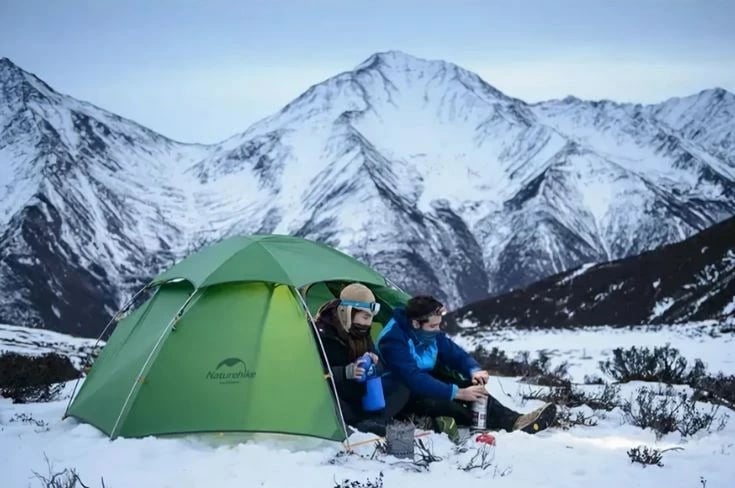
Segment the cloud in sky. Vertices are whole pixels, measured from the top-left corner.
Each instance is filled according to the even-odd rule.
[[[530,0],[515,2],[454,0],[377,0],[251,1],[219,0],[95,1],[68,0],[64,2],[28,0],[0,3],[0,54],[33,72],[59,90],[126,116],[166,135],[183,141],[214,142],[241,131],[257,120],[273,113],[314,84],[357,65],[374,52],[395,49],[427,59],[444,59],[475,72],[505,93],[531,102],[573,94],[581,98],[653,102],[718,86],[735,92],[735,32],[730,21],[735,17],[735,2],[715,0],[700,2],[692,0]]]

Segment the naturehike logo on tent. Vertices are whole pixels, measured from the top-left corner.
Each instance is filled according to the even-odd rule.
[[[220,384],[238,383],[245,379],[247,379],[255,377],[256,373],[255,371],[249,371],[245,362],[239,358],[228,358],[221,361],[217,366],[214,371],[208,371],[206,377],[209,380],[218,380]]]

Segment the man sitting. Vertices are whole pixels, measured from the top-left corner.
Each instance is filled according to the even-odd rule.
[[[458,425],[472,426],[472,402],[487,397],[487,428],[491,430],[503,429],[507,431],[520,430],[530,433],[535,433],[548,427],[555,419],[556,409],[553,404],[547,404],[536,410],[524,415],[503,405],[488,393],[485,386],[489,378],[488,372],[483,370],[472,356],[450,339],[441,329],[445,309],[439,301],[429,296],[415,296],[408,301],[405,308],[398,308],[377,338],[377,349],[389,373],[384,378],[384,384],[399,382],[410,390],[411,396],[404,413],[408,412],[429,417],[452,417]],[[468,379],[452,378],[458,373]]]

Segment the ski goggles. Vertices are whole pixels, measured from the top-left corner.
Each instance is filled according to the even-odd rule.
[[[344,306],[348,306],[359,309],[369,311],[373,315],[377,315],[380,310],[380,304],[376,302],[367,302],[351,300],[341,300],[340,304]]]

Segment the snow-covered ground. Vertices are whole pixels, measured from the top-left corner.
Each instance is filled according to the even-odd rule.
[[[657,439],[653,432],[626,424],[621,410],[598,412],[596,427],[575,427],[569,430],[551,429],[533,436],[522,433],[498,432],[496,447],[488,448],[494,460],[488,469],[461,470],[480,446],[470,437],[462,453],[443,435],[432,434],[423,438],[442,459],[423,470],[408,462],[380,454],[371,459],[373,444],[357,446],[354,454],[345,455],[341,444],[315,440],[266,436],[188,436],[180,438],[109,439],[94,428],[71,419],[61,419],[72,386],[70,382],[61,400],[45,404],[14,405],[8,399],[0,399],[0,464],[3,487],[42,486],[32,472],[48,475],[45,455],[56,471],[74,467],[87,485],[98,487],[102,476],[107,487],[273,487],[308,486],[329,488],[346,479],[365,483],[383,474],[383,487],[444,487],[505,486],[517,488],[592,486],[599,488],[630,486],[657,486],[703,488],[702,477],[708,487],[731,487],[735,474],[735,413],[721,408],[717,414],[730,413],[731,420],[722,431],[700,432],[687,439],[673,433]],[[696,325],[675,329],[647,330],[643,328],[516,332],[497,333],[484,345],[504,348],[512,358],[514,351],[545,349],[555,354],[555,361],[567,359],[574,362],[573,375],[602,374],[596,366],[616,346],[672,344],[688,358],[701,357],[713,371],[735,374],[735,353],[732,334],[713,337]],[[525,412],[540,403],[535,401],[522,402],[521,394],[535,388],[511,378],[492,378],[489,388],[502,402]],[[663,455],[664,467],[642,467],[629,461],[625,451],[642,443],[659,449],[682,447]],[[623,385],[621,396],[627,398],[642,384]],[[354,443],[374,437],[366,434],[354,434],[349,440]],[[0,349],[8,349],[8,327]],[[581,412],[593,413],[582,406]]]
[[[0,324],[0,352],[14,352],[29,355],[35,355],[54,352],[68,356],[78,370],[81,364],[85,361],[94,350],[97,341],[92,339],[74,337],[45,329],[22,327]],[[102,341],[97,347],[104,345]]]
[[[529,351],[534,358],[537,351],[546,350],[552,357],[552,364],[558,364],[565,361],[569,362],[569,372],[573,381],[582,382],[586,374],[602,376],[598,362],[609,358],[614,348],[646,347],[650,349],[668,344],[679,351],[691,363],[698,358],[704,362],[711,373],[721,372],[728,374],[735,374],[735,333],[721,333],[721,324],[712,322],[672,325],[638,326],[633,328],[589,327],[574,331],[564,329],[528,330],[504,329],[491,332],[474,333],[471,322],[466,321],[460,335],[455,337],[455,341],[471,351],[480,344],[489,349],[496,346],[511,358],[521,351]]]

